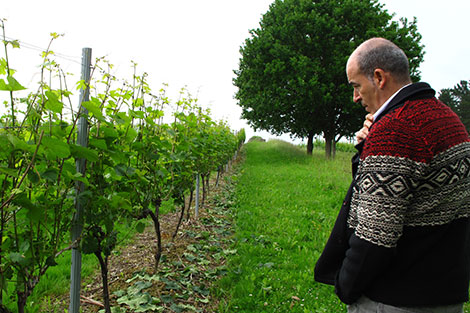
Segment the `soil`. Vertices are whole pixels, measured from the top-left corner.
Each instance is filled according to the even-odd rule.
[[[229,247],[233,244],[230,206],[233,186],[232,178],[238,166],[233,166],[220,178],[216,187],[216,177],[211,178],[209,194],[204,204],[200,206],[198,219],[194,219],[194,201],[190,210],[191,218],[186,221],[186,214],[175,240],[172,239],[181,211],[166,214],[160,217],[162,235],[163,257],[157,270],[154,269],[157,240],[152,222],[143,233],[138,233],[129,244],[120,248],[118,252],[110,256],[108,278],[110,289],[111,303],[114,312],[216,312],[221,300],[219,296],[213,297],[215,284],[225,271],[226,257],[236,252]],[[103,306],[102,283],[100,271],[98,269],[93,277],[84,278],[81,297],[81,313],[104,312]],[[126,301],[122,302],[124,293],[130,298],[154,299],[145,304],[159,302],[147,309],[131,307]],[[53,311],[46,308],[45,312],[63,312],[68,309],[69,295],[64,295],[63,299],[57,299]],[[146,283],[148,287],[141,290],[133,289],[137,282]]]

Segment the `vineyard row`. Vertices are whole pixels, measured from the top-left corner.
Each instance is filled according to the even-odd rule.
[[[172,104],[163,87],[155,95],[146,80],[147,76],[134,74],[131,81],[124,83],[109,73],[112,67],[105,59],[97,59],[91,68],[90,80],[80,80],[77,85],[81,92],[88,92],[90,96],[74,108],[71,91],[67,89],[67,76],[55,60],[53,52],[49,50],[42,52],[41,78],[36,91],[26,90],[15,78],[15,73],[8,61],[8,49],[20,47],[16,41],[7,41],[4,36],[5,56],[0,58],[0,92],[8,95],[5,103],[6,113],[0,116],[0,308],[4,308],[9,302],[17,302],[18,313],[23,313],[29,297],[41,278],[63,252],[71,249],[77,253],[94,254],[99,259],[103,280],[103,293],[106,312],[110,312],[107,285],[107,261],[117,242],[116,223],[135,225],[140,232],[144,226],[143,219],[150,218],[154,223],[157,239],[155,269],[158,265],[162,252],[159,221],[160,206],[164,200],[173,199],[176,205],[184,206],[185,196],[194,192],[195,178],[200,175],[204,187],[211,172],[221,172],[225,164],[230,161],[245,139],[245,131],[234,132],[222,121],[214,121],[207,110],[202,109],[187,91],[183,89],[178,100]],[[78,142],[77,128],[85,122],[86,142]],[[72,240],[70,234],[72,229],[77,235]],[[59,36],[53,34],[51,42]]]

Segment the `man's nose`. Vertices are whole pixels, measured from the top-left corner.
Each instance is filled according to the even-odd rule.
[[[361,100],[361,96],[360,96],[359,92],[358,92],[355,90],[354,89],[353,96],[353,101],[356,103],[360,101]]]

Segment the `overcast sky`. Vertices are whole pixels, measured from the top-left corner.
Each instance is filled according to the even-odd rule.
[[[158,91],[163,83],[168,83],[171,98],[176,99],[176,91],[185,85],[192,94],[198,95],[200,105],[210,107],[214,118],[227,120],[233,129],[245,128],[249,137],[255,133],[240,119],[241,109],[237,106],[234,97],[236,90],[232,84],[233,72],[238,66],[240,46],[249,35],[248,30],[258,27],[262,15],[268,10],[272,0],[132,0],[94,0],[71,1],[61,0],[16,0],[3,2],[0,11],[0,18],[6,18],[6,36],[25,43],[20,50],[10,50],[11,66],[19,71],[17,77],[24,86],[33,87],[39,79],[37,66],[41,62],[38,49],[46,49],[52,32],[65,34],[53,44],[52,50],[62,56],[58,60],[66,70],[80,77],[81,49],[90,46],[94,58],[104,56],[116,66],[115,71],[119,77],[128,78],[131,60],[138,63],[138,70],[148,72],[152,90]],[[418,30],[423,36],[422,42],[425,46],[425,59],[421,66],[422,80],[430,83],[437,90],[452,87],[461,80],[470,80],[470,40],[468,40],[470,0],[382,0],[389,12],[396,13],[396,17],[418,18]],[[258,132],[265,138],[272,137],[265,132]]]

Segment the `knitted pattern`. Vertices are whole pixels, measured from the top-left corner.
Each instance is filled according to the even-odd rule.
[[[458,117],[446,106],[435,98],[408,101],[400,108],[386,115],[372,126],[363,149],[356,178],[357,183],[354,188],[348,222],[348,226],[354,229],[356,236],[374,244],[390,248],[396,246],[405,226],[417,227],[443,225],[460,218],[470,216],[470,139]]]

